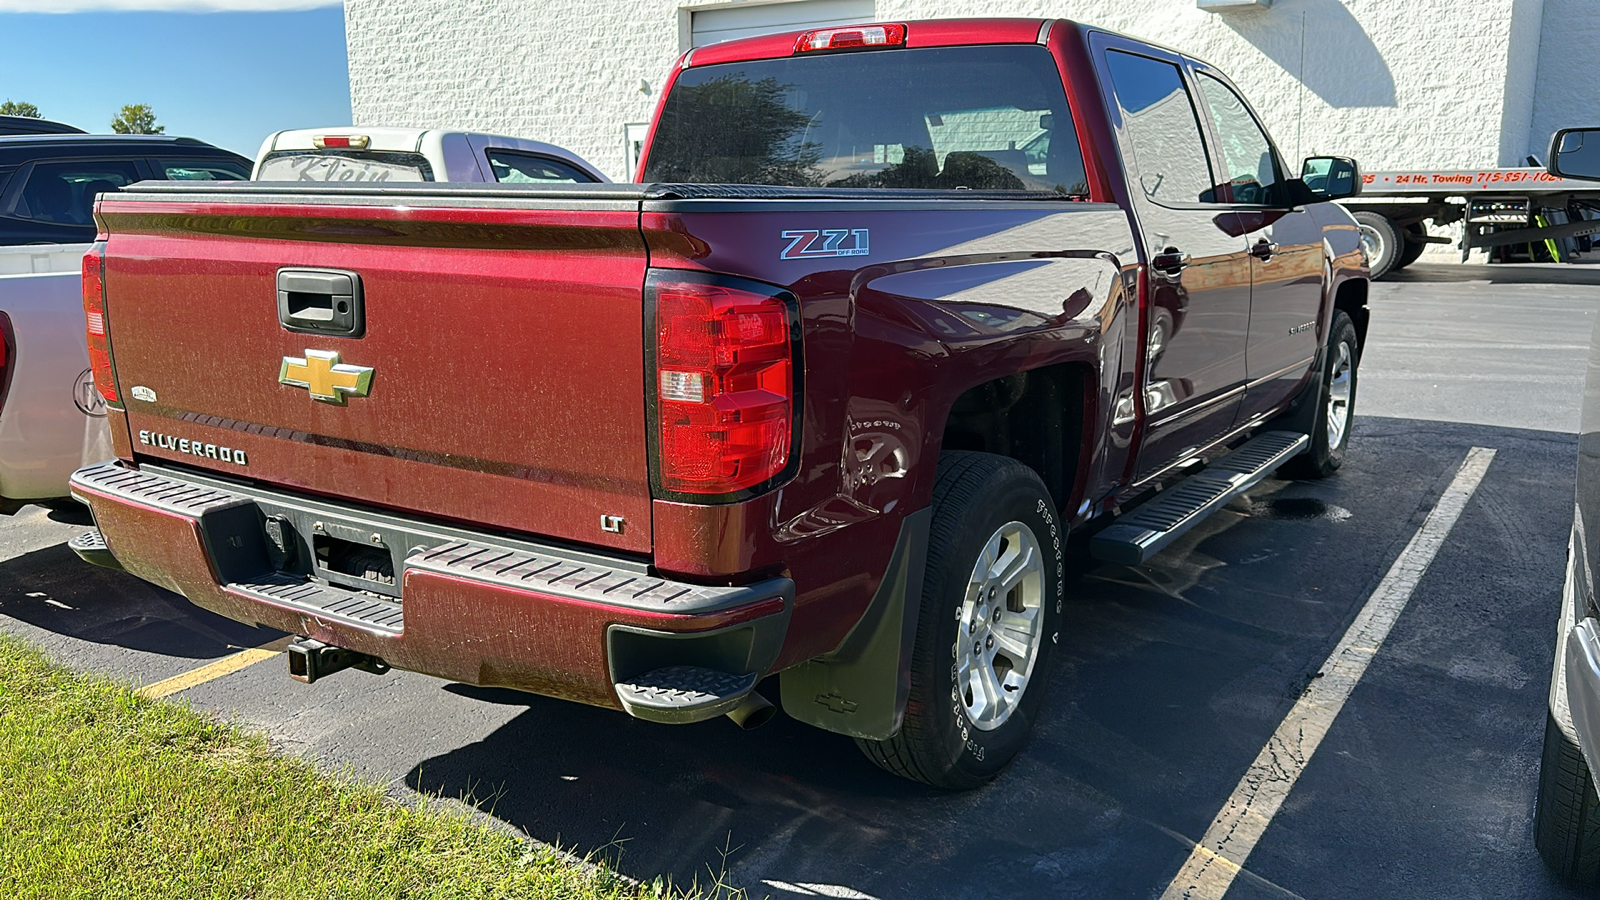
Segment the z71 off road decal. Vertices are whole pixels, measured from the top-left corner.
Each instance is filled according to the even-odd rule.
[[[791,230],[782,232],[781,237],[790,241],[781,254],[781,258],[787,260],[827,257],[862,256],[869,254],[868,229],[814,229],[810,230]]]

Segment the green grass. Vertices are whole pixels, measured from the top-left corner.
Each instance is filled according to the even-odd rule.
[[[380,787],[318,773],[309,763],[272,754],[263,739],[170,702],[143,700],[113,681],[70,673],[15,639],[0,634],[0,898],[229,898],[620,898],[657,897],[656,889],[631,885],[611,872],[523,842],[436,806],[395,802]]]

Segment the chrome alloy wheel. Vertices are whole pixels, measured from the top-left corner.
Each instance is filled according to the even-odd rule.
[[[1369,266],[1375,261],[1381,259],[1384,249],[1384,240],[1377,230],[1363,222],[1358,222],[1359,241]]]
[[[1327,444],[1330,449],[1342,446],[1349,423],[1351,411],[1351,390],[1353,361],[1350,345],[1341,340],[1337,345],[1336,357],[1333,361],[1328,389],[1327,416]]]
[[[1000,527],[988,539],[971,573],[958,620],[959,624],[955,647],[954,690],[972,725],[987,732],[1001,726],[1019,705],[1039,654],[1044,629],[1042,607],[1044,576],[1043,556],[1033,532],[1022,523],[1014,520]]]

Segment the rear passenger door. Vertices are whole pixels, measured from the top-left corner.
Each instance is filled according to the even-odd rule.
[[[1216,205],[1217,177],[1203,141],[1200,115],[1185,79],[1182,58],[1124,38],[1098,33],[1092,39],[1112,119],[1128,180],[1136,229],[1141,238],[1148,288],[1143,395],[1146,425],[1136,464],[1136,481],[1148,480],[1224,435],[1234,426],[1246,377],[1245,349],[1250,317],[1250,265],[1240,224],[1230,209]]]
[[[1292,398],[1307,372],[1320,345],[1319,316],[1322,304],[1324,277],[1321,227],[1303,206],[1296,206],[1290,179],[1270,138],[1242,96],[1216,72],[1198,64],[1193,68],[1196,92],[1209,121],[1212,157],[1221,168],[1224,182],[1217,198],[1237,216],[1249,246],[1251,282],[1250,318],[1246,359],[1247,387],[1239,413],[1240,425],[1265,416]]]

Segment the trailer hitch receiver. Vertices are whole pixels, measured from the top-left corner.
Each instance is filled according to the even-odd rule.
[[[287,652],[290,676],[299,682],[309,683],[347,668],[354,668],[374,674],[384,674],[390,671],[390,666],[380,658],[329,645],[313,639],[301,638],[288,645]]]

